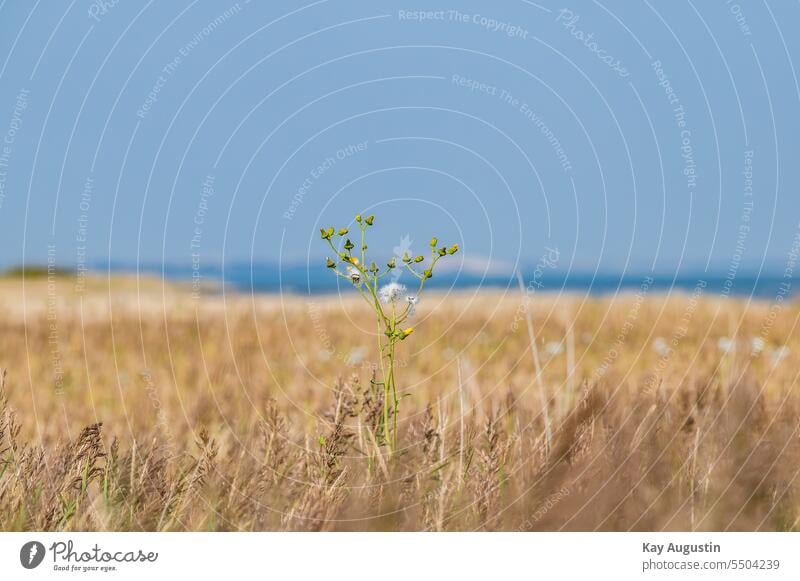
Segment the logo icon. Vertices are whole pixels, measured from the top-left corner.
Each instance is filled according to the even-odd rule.
[[[23,567],[27,569],[33,569],[40,565],[45,556],[45,548],[43,544],[37,541],[30,541],[23,545],[20,551],[20,561]]]

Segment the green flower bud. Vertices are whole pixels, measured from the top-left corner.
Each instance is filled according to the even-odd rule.
[[[456,253],[459,249],[459,246],[456,244],[454,244],[447,250],[448,254],[452,255]]]
[[[356,222],[360,224],[362,222],[362,218],[361,214],[357,214],[355,217]]]
[[[344,248],[349,251],[353,249],[354,247],[354,245],[350,239],[346,239],[346,241],[344,245]]]
[[[338,231],[338,235],[342,236],[346,235],[349,231],[348,228],[344,227],[346,228],[342,228]]]
[[[396,260],[393,258],[387,263],[387,267],[390,269],[391,269],[395,268],[396,264]]]
[[[379,270],[375,262],[372,262],[370,268],[370,272],[375,273]]]
[[[326,264],[327,268],[335,268],[336,264],[335,263],[332,259],[328,258],[326,258]]]
[[[370,215],[365,219],[365,223],[370,226],[373,225],[374,219],[374,215]]]
[[[424,259],[425,258],[421,255],[419,255],[414,258],[414,260],[417,264],[418,263],[422,262]]]
[[[447,251],[445,247],[440,247],[437,252],[439,256],[445,256],[445,255]]]
[[[326,231],[326,235],[329,237],[331,237],[334,233],[335,231],[333,227],[329,227]]]
[[[402,259],[404,261],[402,262],[408,263],[411,261],[411,257],[409,256],[408,252],[405,252]]]
[[[321,238],[324,240],[329,238],[329,236],[324,228],[320,228],[320,230]]]
[[[423,273],[424,277],[427,279],[433,278],[432,277],[432,270],[430,269],[426,269]]]
[[[432,248],[436,246],[438,242],[438,238],[437,237],[433,237],[430,241],[430,243],[429,243]]]

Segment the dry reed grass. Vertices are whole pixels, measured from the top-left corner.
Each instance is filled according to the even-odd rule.
[[[371,320],[358,300],[323,298],[224,296],[192,301],[185,291],[150,281],[94,281],[83,295],[74,295],[69,278],[51,281],[5,281],[0,284],[0,367],[4,368],[0,417],[0,530],[798,530],[800,519],[800,398],[796,390],[799,346],[793,337],[798,305],[785,303],[774,317],[768,304],[681,295],[582,299],[577,297],[521,299],[518,293],[435,295],[421,306],[415,339],[404,344],[397,378],[409,396],[401,401],[400,452],[389,460],[377,437],[383,393],[372,388],[370,362],[360,360],[372,351]],[[542,370],[537,379],[523,304],[528,304]],[[719,337],[737,337],[737,351],[719,350]],[[676,347],[670,354],[651,348],[660,336]],[[750,353],[750,337],[764,338],[763,353]],[[775,356],[782,345],[792,349],[783,361]],[[540,389],[544,391],[549,426],[545,424]]]

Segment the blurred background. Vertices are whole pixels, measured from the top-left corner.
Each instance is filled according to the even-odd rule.
[[[518,268],[547,289],[580,288],[598,292],[639,285],[643,276],[654,275],[658,285],[694,287],[699,277],[711,281],[710,290],[774,295],[798,235],[800,167],[793,163],[800,141],[795,41],[787,26],[800,18],[797,3],[643,3],[576,1],[567,6],[521,0],[501,3],[291,2],[168,2],[83,1],[60,5],[11,2],[0,4],[0,133],[4,143],[0,158],[0,268],[51,263],[74,272],[115,270],[146,271],[173,278],[208,278],[246,289],[315,292],[335,289],[322,265],[326,247],[317,240],[320,226],[347,226],[357,211],[378,216],[371,249],[388,257],[402,249],[425,250],[430,234],[461,245],[460,261],[439,285],[510,285]]]

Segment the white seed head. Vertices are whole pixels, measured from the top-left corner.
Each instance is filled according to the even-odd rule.
[[[405,291],[405,286],[398,283],[392,282],[380,288],[378,292],[380,301],[385,304],[396,303]]]
[[[360,271],[356,268],[350,265],[347,270],[347,275],[352,284],[357,285],[361,284],[361,275]]]
[[[408,304],[408,316],[412,316],[415,312],[417,306],[419,302],[419,298],[415,295],[406,295],[405,300]]]

